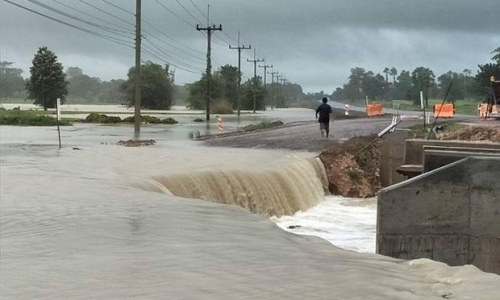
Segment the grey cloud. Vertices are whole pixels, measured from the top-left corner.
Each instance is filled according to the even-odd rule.
[[[213,38],[213,53],[214,69],[221,65],[237,65],[237,52],[228,48],[229,44],[236,45],[237,33],[241,31],[241,43],[257,49],[257,57],[263,57],[290,80],[302,85],[306,91],[321,90],[331,92],[346,81],[350,68],[358,66],[378,72],[388,65],[407,70],[423,65],[435,70],[438,74],[449,70],[460,71],[466,68],[474,70],[479,63],[489,62],[492,50],[500,46],[500,35],[497,21],[500,4],[499,0],[349,0],[265,0],[211,0],[210,23],[222,24],[224,32],[215,32]],[[124,78],[134,59],[133,49],[69,28],[0,1],[0,59],[14,61],[27,72],[32,57],[39,46],[45,45],[54,50],[66,66],[78,66],[90,75],[105,78]],[[172,14],[154,0],[143,1],[143,35],[149,40],[142,43],[153,50],[152,42],[163,49],[163,58],[182,68],[176,68],[177,83],[191,82],[198,79],[205,67],[206,36],[195,29],[197,22],[206,24],[206,20],[189,1],[180,2],[199,20],[194,20],[174,1],[157,0],[177,15]],[[59,2],[94,15],[120,27],[132,30],[134,1],[107,0],[122,9],[110,6],[103,1],[89,0],[84,1],[111,12],[125,22],[105,15],[76,0],[46,0],[42,2],[72,14],[79,14],[57,3]],[[252,57],[253,51],[242,51],[244,79],[253,76],[253,66],[245,60]],[[10,0],[28,7],[54,15],[24,0]],[[206,16],[207,0],[192,0]],[[145,52],[142,59],[164,63],[153,56]],[[133,33],[127,39],[133,44]],[[76,24],[77,22],[59,17],[63,20]]]

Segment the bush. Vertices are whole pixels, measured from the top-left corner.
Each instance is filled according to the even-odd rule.
[[[92,113],[91,113],[85,118],[85,122],[92,123],[117,123],[121,122],[121,118],[119,117],[108,116],[104,114]]]
[[[142,116],[141,114],[141,122],[149,124],[176,124],[178,123],[175,119],[168,117],[170,118],[162,119],[162,120],[156,117],[150,116]],[[136,117],[132,116],[124,119],[123,118],[123,122],[132,123],[134,123]]]
[[[174,119],[170,117],[169,117],[165,119],[164,119],[161,120],[162,125],[163,124],[176,124],[179,122]]]

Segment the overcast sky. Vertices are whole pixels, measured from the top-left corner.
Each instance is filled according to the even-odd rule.
[[[254,58],[254,49],[258,59],[265,59],[260,65],[274,65],[268,72],[275,71],[291,82],[300,84],[306,92],[324,91],[329,94],[347,81],[351,68],[361,67],[379,74],[386,67],[396,67],[399,71],[424,66],[432,69],[437,76],[450,70],[457,72],[469,69],[475,74],[478,64],[491,62],[492,51],[500,46],[500,0],[493,0],[142,0],[143,53],[142,60],[163,64],[169,62],[175,70],[175,82],[181,84],[197,81],[206,69],[207,38],[205,33],[196,30],[196,25],[207,27],[207,9],[210,4],[210,24],[222,25],[223,31],[213,31],[212,56],[214,70],[225,64],[238,65],[238,52],[228,47],[237,45],[238,31],[241,35],[240,45],[251,46],[252,50],[242,50],[243,81],[253,76],[253,63],[246,61]],[[127,70],[134,65],[134,0],[0,0],[0,60],[14,62],[14,66],[24,70],[23,76],[28,78],[32,57],[39,47],[44,46],[55,52],[64,67],[80,67],[85,74],[105,80],[126,78]],[[38,14],[45,15],[66,23],[62,24]],[[257,74],[262,77],[264,68],[257,68]],[[32,11],[10,4],[14,3]],[[268,74],[267,83],[272,80]]]

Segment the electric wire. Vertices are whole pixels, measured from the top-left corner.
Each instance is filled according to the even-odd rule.
[[[106,0],[100,0],[103,2],[107,3],[107,4],[116,8],[133,16],[135,16],[135,14],[134,13],[127,10],[112,3]]]
[[[156,44],[148,38],[144,36],[143,35],[143,39],[146,41],[161,53],[165,56],[175,61],[179,64],[181,64],[188,68],[194,69],[198,69],[197,68],[193,66],[188,64],[181,61],[169,54],[163,49]]]
[[[70,6],[57,0],[52,0],[60,5],[77,12],[81,14],[95,19],[100,21],[120,28],[125,30],[127,30],[122,32],[130,33],[134,33],[134,30],[108,21],[85,12]]]
[[[129,44],[128,45],[128,41],[124,41],[114,37],[103,34],[84,28],[75,25],[64,21],[59,20],[55,18],[39,12],[29,8],[13,2],[9,0],[2,0],[5,2],[23,9],[35,14],[49,19],[56,22],[64,25],[84,32],[107,40],[116,43],[130,48],[134,48],[133,45]]]
[[[166,37],[172,41],[177,43],[190,50],[202,55],[205,54],[193,48],[178,41],[157,28],[146,20],[142,19],[142,22],[147,25],[153,29],[157,32]],[[141,30],[150,36],[153,37],[167,45],[176,49],[183,52],[184,53],[193,57],[199,59],[199,56],[196,56],[189,53],[185,52],[185,50],[181,49],[162,40],[158,38],[151,33],[144,29]],[[128,14],[134,16],[136,15],[132,12],[127,10],[112,3],[107,0],[100,0],[103,2]],[[54,0],[52,1],[56,1],[58,0]]]
[[[66,17],[94,27],[101,29],[110,33],[115,34],[122,37],[129,38],[130,36],[123,34],[123,31],[115,29],[82,19],[52,7],[42,3],[36,0],[28,0],[28,2],[30,2],[34,4],[44,8],[54,13],[62,15]]]
[[[123,22],[135,27],[135,24],[123,19],[116,16],[102,9],[91,4],[86,2],[87,1],[81,0],[79,1],[105,14]]]
[[[200,9],[192,0],[189,0],[193,6],[197,9],[200,14],[206,19],[208,18]]]
[[[159,60],[163,62],[190,73],[196,74],[197,73],[201,73],[201,71],[198,71],[182,67],[176,64],[166,60],[160,55],[154,52],[156,51],[150,48],[151,47],[146,46],[141,49],[141,52],[144,52]]]
[[[195,20],[199,23],[201,24],[203,22],[201,22],[188,10],[186,8],[179,0],[176,0],[176,1],[184,10],[185,11]]]

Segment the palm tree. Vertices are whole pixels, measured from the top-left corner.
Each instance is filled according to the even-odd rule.
[[[387,83],[388,81],[388,75],[390,71],[391,70],[387,67],[385,67],[383,71],[384,74],[385,72],[385,79]]]
[[[393,66],[390,70],[390,74],[393,78],[393,84],[397,83],[396,82],[396,77],[398,74],[398,70],[394,67]]]

